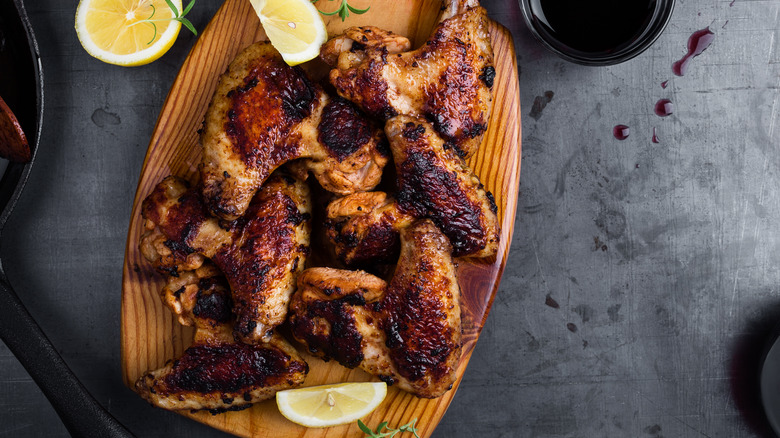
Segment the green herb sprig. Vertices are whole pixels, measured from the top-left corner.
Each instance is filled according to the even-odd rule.
[[[326,12],[320,11],[321,14],[328,16],[339,15],[343,23],[349,16],[350,12],[354,13],[358,15],[366,13],[370,8],[370,7],[363,9],[359,9],[349,5],[348,0],[342,0],[338,10],[331,12]],[[312,0],[312,3],[315,3],[319,0]]]
[[[178,21],[195,35],[197,36],[197,31],[191,22],[185,17],[190,11],[194,5],[196,0],[191,0],[179,15],[178,10],[171,0],[165,0],[165,1],[175,16],[170,18],[158,19],[153,18],[156,13],[156,9],[153,4],[150,4],[152,11],[151,15],[146,20],[141,20],[133,24],[144,23],[150,23],[154,29],[154,33],[152,39],[146,44],[150,46],[157,36],[157,29],[156,22],[167,21]]]
[[[374,432],[360,420],[357,421],[358,427],[370,438],[391,438],[400,433],[412,433],[417,438],[421,438],[418,434],[418,429],[414,426],[417,420],[416,418],[410,422],[395,429],[388,427],[388,422],[382,422]]]

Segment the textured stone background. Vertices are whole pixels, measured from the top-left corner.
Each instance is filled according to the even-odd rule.
[[[780,229],[780,157],[775,129],[780,91],[780,49],[777,45],[779,0],[679,0],[670,25],[652,49],[623,65],[593,69],[567,63],[546,52],[527,32],[515,0],[483,0],[491,16],[513,31],[518,56],[522,99],[523,159],[515,235],[500,290],[457,397],[437,430],[436,437],[770,437],[756,396],[757,364],[763,344],[780,313]],[[184,31],[169,54],[149,66],[130,69],[109,66],[87,56],[72,30],[76,0],[38,0],[25,2],[41,47],[46,81],[46,112],[40,151],[25,193],[3,236],[2,256],[13,285],[69,364],[99,401],[140,437],[208,437],[225,435],[172,413],[153,409],[121,384],[119,353],[121,269],[131,205],[147,143],[170,85],[195,39]],[[0,437],[67,437],[54,411],[12,355],[0,343]],[[708,26],[717,35],[709,49],[694,60],[686,76],[674,77],[670,66],[685,54],[689,35]],[[190,17],[202,30],[221,2],[199,0]],[[660,98],[672,99],[676,111],[668,118],[656,117],[652,107]],[[619,123],[631,126],[631,136],[623,142],[613,139],[611,129]],[[655,127],[661,143],[650,142]]]

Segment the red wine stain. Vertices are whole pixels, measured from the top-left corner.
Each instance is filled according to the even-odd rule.
[[[555,309],[559,309],[561,307],[560,306],[556,300],[554,299],[548,294],[546,297],[545,304],[550,307]]]
[[[540,118],[544,109],[548,103],[550,103],[554,95],[553,91],[548,90],[544,92],[544,96],[536,96],[536,97],[533,103],[531,111],[529,115],[536,120]]]
[[[722,26],[722,29],[725,29],[726,26],[729,22],[729,20],[726,20]]]
[[[616,139],[620,140],[624,140],[629,137],[630,132],[629,127],[625,125],[619,124],[621,125],[616,125],[613,129],[613,134]]]
[[[730,4],[729,3],[729,7],[731,7],[735,4],[736,0],[732,0]]]
[[[663,89],[666,89],[668,85],[669,80],[668,82],[668,80],[663,82],[662,81],[661,85]]]
[[[655,110],[655,114],[661,117],[666,117],[672,114],[674,110],[674,106],[672,102],[668,99],[660,99],[655,105],[654,112]]]
[[[567,323],[566,327],[570,332],[575,333],[578,331],[578,327],[573,323]]]
[[[660,143],[660,141],[657,135],[656,129],[654,126],[653,130],[652,141],[654,143]]]
[[[674,74],[678,76],[682,76],[686,73],[691,60],[707,49],[714,39],[714,34],[709,27],[693,32],[688,41],[688,50],[687,54],[673,64],[672,69]]]

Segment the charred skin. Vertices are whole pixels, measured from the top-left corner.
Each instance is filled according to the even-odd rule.
[[[398,115],[413,115],[432,121],[437,132],[464,157],[471,156],[478,148],[488,123],[492,99],[492,89],[495,72],[492,49],[487,30],[487,12],[475,2],[448,2],[443,11],[442,19],[425,44],[413,51],[404,51],[403,45],[387,31],[379,40],[367,37],[365,28],[349,28],[343,36],[334,38],[323,47],[323,59],[331,65],[330,81],[342,97],[354,102],[370,115],[381,120],[387,120]]]
[[[287,342],[275,335],[266,343],[255,345],[237,343],[232,335],[234,319],[231,310],[231,294],[224,277],[212,265],[206,264],[196,272],[188,272],[179,277],[171,277],[164,294],[168,299],[167,303],[185,324],[196,326],[193,344],[177,359],[168,361],[163,368],[145,373],[135,384],[135,389],[141,396],[154,405],[171,410],[208,410],[215,413],[246,408],[257,402],[270,398],[279,390],[291,388],[302,384],[308,369],[307,365]]]
[[[338,257],[348,267],[366,266],[378,263],[391,263],[397,260],[400,249],[400,230],[410,225],[415,219],[412,215],[401,211],[393,198],[389,197],[383,192],[364,192],[337,199],[329,204],[327,211],[326,229],[328,237],[334,245]]]
[[[302,148],[301,134],[296,128],[320,106],[324,103],[325,96],[320,87],[310,81],[302,69],[286,65],[279,54],[267,43],[257,43],[248,47],[235,58],[222,76],[206,115],[200,139],[204,154],[200,169],[203,195],[207,208],[213,215],[229,220],[234,220],[245,212],[255,193],[276,167],[293,158],[297,158]]]
[[[334,200],[328,207],[326,226],[328,237],[334,245],[338,256],[347,267],[359,267],[388,262],[397,257],[399,245],[399,232],[417,219],[430,219],[449,239],[455,257],[490,257],[496,255],[500,238],[500,228],[495,201],[491,193],[485,190],[479,179],[452,147],[443,141],[429,122],[409,116],[396,116],[388,121],[385,128],[395,162],[398,188],[396,200],[381,192],[358,193]]]
[[[448,390],[454,381],[456,368],[461,351],[460,291],[453,262],[449,256],[451,249],[448,240],[431,222],[425,221],[402,232],[403,246],[397,269],[382,300],[373,305],[373,313],[386,315],[382,323],[390,358],[395,365],[399,377],[399,384],[404,390],[407,382],[416,394],[426,397],[436,397]]]
[[[235,334],[242,342],[253,343],[267,337],[268,332],[285,321],[290,296],[294,290],[297,275],[302,271],[309,252],[311,211],[308,187],[303,183],[291,178],[275,176],[268,180],[251,204],[245,215],[232,223],[231,232],[233,236],[232,244],[219,249],[212,260],[224,272],[230,283],[233,292],[234,310],[236,317]]]
[[[397,201],[399,210],[415,217],[431,219],[449,239],[453,249],[453,256],[488,257],[496,254],[500,238],[500,227],[497,216],[497,207],[491,193],[485,190],[479,179],[452,147],[448,146],[436,133],[431,124],[417,118],[398,116],[387,122],[386,129],[395,161],[398,181]]]
[[[182,357],[168,362],[163,368],[147,373],[137,381],[135,388],[147,401],[161,408],[172,410],[208,410],[214,413],[245,409],[257,402],[271,398],[280,390],[294,388],[302,384],[308,371],[308,366],[289,344],[279,338],[270,344],[253,345],[231,342],[196,344],[188,348]]]
[[[351,193],[357,190],[368,190],[378,183],[388,155],[378,152],[382,132],[356,110],[350,111],[341,103],[331,104],[331,99],[320,86],[312,82],[301,68],[288,66],[269,42],[259,42],[249,46],[234,59],[220,80],[206,114],[200,138],[203,154],[200,170],[203,198],[209,213],[226,220],[234,220],[244,214],[255,193],[276,168],[290,161],[305,158],[307,163],[301,171],[312,170],[317,178],[338,193]],[[346,143],[341,143],[345,138],[331,138],[319,128],[324,122],[324,128],[334,123],[348,126],[351,135]]]
[[[326,359],[335,359],[348,368],[357,366],[391,384],[395,383],[402,389],[421,397],[431,398],[440,396],[450,388],[455,379],[455,371],[461,352],[460,294],[448,239],[428,220],[423,220],[401,230],[402,250],[395,273],[389,284],[370,274],[360,271],[346,271],[328,268],[314,268],[307,270],[299,277],[298,288],[291,301],[290,321],[293,334],[297,340],[305,344],[313,354]]]
[[[199,268],[208,257],[226,276],[232,290],[236,317],[235,334],[242,342],[255,343],[267,339],[272,329],[284,322],[290,297],[295,287],[295,278],[303,269],[309,250],[311,211],[310,193],[306,184],[292,177],[278,173],[271,176],[253,199],[245,215],[230,223],[209,216],[195,189],[189,188],[183,180],[173,177],[165,178],[144,201],[142,209],[148,231],[142,236],[140,245],[142,253],[161,272],[174,277],[183,272]]]

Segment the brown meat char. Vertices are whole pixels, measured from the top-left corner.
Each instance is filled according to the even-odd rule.
[[[265,346],[261,347],[239,343],[230,344],[202,345],[194,346],[186,350],[183,356],[174,362],[172,372],[155,386],[154,391],[162,395],[192,392],[202,394],[217,393],[235,397],[240,397],[256,388],[278,385],[286,381],[289,373],[305,373],[309,370],[305,362],[293,359],[283,351]]]

